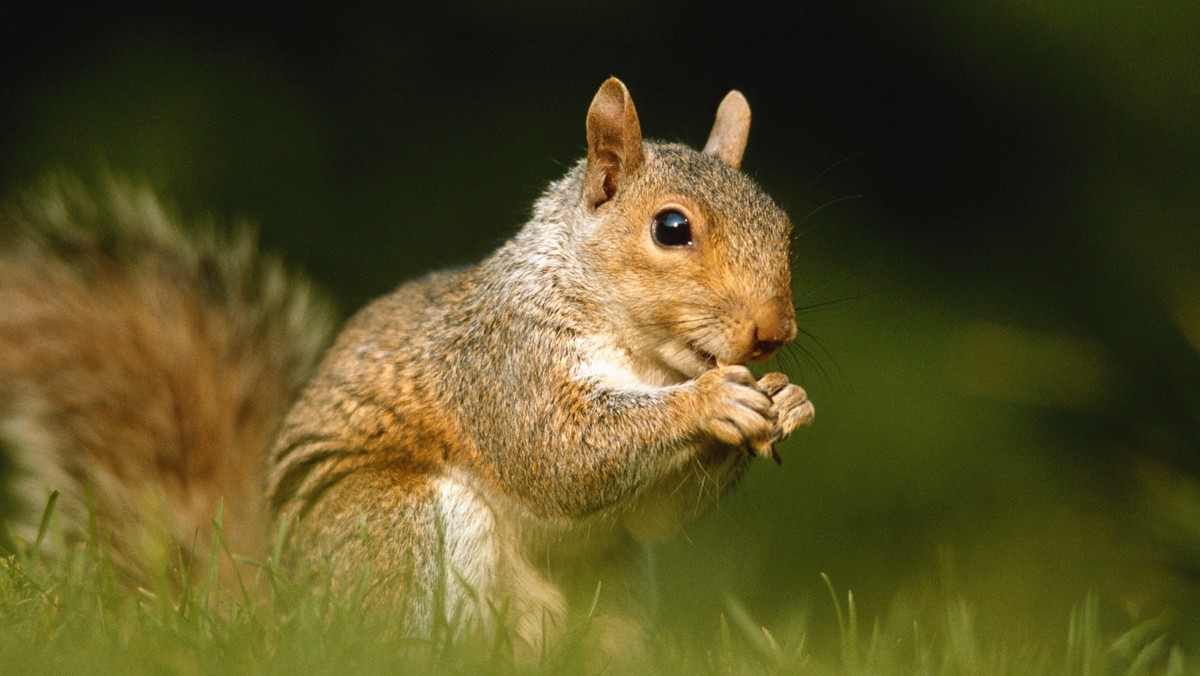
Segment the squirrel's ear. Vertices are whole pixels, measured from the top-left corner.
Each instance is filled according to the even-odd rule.
[[[740,167],[747,141],[751,116],[750,109],[745,97],[738,90],[732,90],[725,97],[719,106],[714,125],[703,151],[707,155],[713,156],[732,168],[736,169]]]
[[[599,89],[588,110],[587,121],[588,156],[585,177],[584,195],[591,207],[599,206],[613,197],[620,183],[639,169],[644,161],[640,125],[633,102],[625,85],[615,77],[610,77]]]

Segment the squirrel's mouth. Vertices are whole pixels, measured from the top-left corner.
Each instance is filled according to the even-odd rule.
[[[684,339],[675,344],[665,355],[669,355],[668,362],[674,370],[678,371],[683,377],[690,379],[716,367],[719,360],[718,357],[690,340]]]
[[[746,362],[744,356],[723,357],[713,353],[704,347],[691,340],[684,339],[677,343],[669,352],[668,362],[672,368],[685,378],[694,378],[707,371],[720,367],[735,365],[742,365]]]
[[[743,362],[724,360],[701,347],[688,341],[688,347],[703,365],[705,370],[710,370],[717,367],[743,363]]]

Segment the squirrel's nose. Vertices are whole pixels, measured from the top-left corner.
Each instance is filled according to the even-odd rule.
[[[776,300],[761,307],[754,317],[754,345],[749,359],[756,360],[766,360],[795,337],[796,329],[794,311],[790,303],[782,300]]]

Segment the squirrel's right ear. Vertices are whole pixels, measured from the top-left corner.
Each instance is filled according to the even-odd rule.
[[[584,180],[584,195],[590,207],[595,208],[612,199],[621,183],[639,170],[644,160],[640,126],[635,107],[627,89],[621,81],[611,76],[599,89],[588,110],[587,121],[588,157]]]

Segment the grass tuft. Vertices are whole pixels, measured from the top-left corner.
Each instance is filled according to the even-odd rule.
[[[345,592],[301,586],[280,572],[278,545],[266,562],[236,557],[224,537],[221,511],[211,521],[215,535],[210,553],[193,571],[182,556],[161,571],[153,584],[133,589],[119,583],[102,535],[94,530],[88,542],[62,548],[66,555],[50,557],[43,550],[56,535],[53,525],[56,496],[49,497],[35,542],[21,542],[0,563],[0,649],[7,671],[15,673],[119,673],[166,672],[186,674],[369,673],[404,671],[434,674],[511,674],[526,671],[513,663],[512,638],[502,631],[487,645],[463,639],[456,630],[457,616],[451,612],[429,638],[398,636],[363,612],[371,592],[369,577]],[[1071,614],[1062,637],[1007,643],[982,635],[973,610],[964,598],[952,596],[935,612],[902,624],[874,618],[867,633],[853,592],[839,593],[829,575],[821,574],[836,626],[814,624],[800,611],[790,623],[768,628],[738,599],[729,595],[711,634],[693,636],[678,628],[664,629],[655,639],[651,668],[654,673],[723,674],[1064,674],[1084,676],[1156,673],[1174,675],[1196,672],[1197,664],[1172,637],[1165,619],[1146,621],[1116,632],[1105,630],[1099,595],[1089,594]],[[605,590],[598,585],[590,612],[547,647],[533,673],[583,673],[587,668],[586,639]],[[220,586],[216,572],[223,560],[242,568],[231,587]],[[495,616],[504,617],[504,607],[495,607]]]

